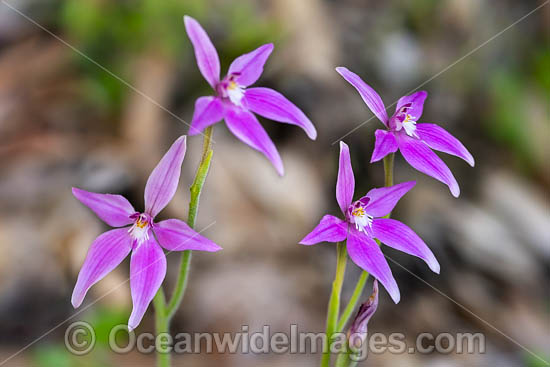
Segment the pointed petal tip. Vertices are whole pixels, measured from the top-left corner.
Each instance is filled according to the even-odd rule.
[[[309,139],[315,141],[317,137],[317,130],[313,127],[312,129],[308,129],[306,132],[307,135]]]
[[[184,15],[183,18],[184,23],[187,25],[188,22],[193,21],[197,21],[194,18],[188,15]]]
[[[374,163],[379,161],[383,159],[383,157],[375,157],[374,152],[373,153],[372,157],[371,155],[370,163]]]
[[[198,129],[190,127],[188,131],[188,135],[191,136],[195,136],[201,133],[202,132]]]
[[[180,144],[186,145],[187,135],[182,135],[175,141],[178,142]]]
[[[419,95],[421,96],[426,97],[427,97],[428,94],[427,91],[422,90],[415,93]]]
[[[451,193],[455,198],[458,198],[460,195],[460,189],[458,185],[459,184],[455,185],[449,186]]]
[[[216,244],[215,243],[215,248],[213,245],[211,248],[208,252],[217,252],[221,250],[223,250],[223,248]]]
[[[340,75],[343,71],[344,72],[348,70],[346,67],[338,66],[340,67],[336,67],[335,69]]]
[[[430,268],[434,273],[439,274],[440,274],[440,265],[437,260],[436,261],[434,257],[434,262],[431,262],[428,264]]]
[[[414,180],[410,181],[407,181],[400,184],[398,185],[400,185],[407,188],[407,192],[411,190],[416,184],[417,182]]]
[[[73,308],[77,309],[82,303],[83,299],[78,299],[73,295],[71,299],[71,303],[73,307]]]
[[[285,173],[285,171],[284,166],[282,160],[279,155],[279,158],[274,161],[271,162],[275,169],[277,173],[280,177],[284,177]]]

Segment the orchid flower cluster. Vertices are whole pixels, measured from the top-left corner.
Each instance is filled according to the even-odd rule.
[[[279,175],[284,175],[283,163],[277,149],[254,114],[279,122],[295,125],[303,129],[309,138],[314,140],[317,135],[314,125],[302,111],[279,92],[269,88],[251,87],[259,78],[274,46],[268,43],[232,61],[225,78],[220,78],[220,61],[215,48],[206,32],[194,18],[184,16],[185,29],[193,46],[199,71],[214,91],[214,95],[196,99],[189,135],[204,135],[203,153],[191,191],[191,197],[187,222],[177,219],[157,221],[156,217],[167,205],[176,193],[186,149],[186,136],[179,137],[152,171],[144,188],[144,211],[137,210],[121,195],[95,193],[76,188],[72,190],[74,196],[91,210],[106,224],[114,228],[100,235],[92,244],[80,271],[72,296],[72,304],[76,308],[81,305],[89,289],[121,263],[130,253],[130,284],[133,306],[128,322],[129,331],[138,327],[150,303],[154,302],[158,332],[168,332],[170,320],[182,300],[188,275],[191,251],[217,252],[222,248],[194,230],[200,194],[210,166],[212,126],[223,119],[234,137],[263,154],[271,163]],[[327,318],[327,337],[343,331],[357,305],[369,274],[374,278],[372,295],[361,307],[348,329],[350,350],[339,355],[337,363],[343,366],[351,365],[350,357],[366,336],[368,322],[378,307],[378,281],[383,285],[396,304],[400,299],[399,288],[383,253],[382,244],[422,259],[432,271],[439,274],[440,266],[431,250],[415,232],[402,222],[389,218],[391,212],[402,197],[417,184],[411,181],[393,185],[393,155],[398,150],[412,167],[446,184],[454,196],[458,197],[460,190],[455,178],[448,168],[432,149],[458,156],[473,166],[474,158],[459,141],[442,128],[434,124],[418,123],[427,93],[422,91],[400,98],[393,117],[389,118],[380,96],[356,74],[343,67],[337,67],[337,72],[356,89],[373,114],[382,122],[384,128],[375,132],[376,140],[371,163],[384,159],[386,186],[372,189],[359,198],[355,198],[355,182],[348,145],[340,141],[339,166],[336,187],[336,198],[342,217],[325,215],[320,222],[299,244],[310,245],[326,242],[337,242],[337,266]],[[340,316],[340,294],[348,255],[357,266],[364,270],[348,306]],[[163,250],[182,252],[181,270],[172,297],[167,300],[162,285],[167,273],[166,255]],[[158,355],[159,366],[170,366],[170,355]],[[331,355],[324,353],[321,366],[329,366]]]

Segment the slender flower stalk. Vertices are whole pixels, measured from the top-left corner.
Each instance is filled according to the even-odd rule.
[[[170,323],[172,318],[182,302],[188,281],[190,265],[192,254],[192,250],[187,250],[182,252],[180,263],[180,269],[175,288],[171,298],[167,305],[162,286],[155,296],[154,302],[156,314],[156,332],[158,336],[161,333],[168,333],[170,328]],[[204,131],[203,150],[200,162],[193,183],[190,188],[191,198],[189,206],[187,223],[190,228],[194,228],[198,212],[200,196],[209,170],[213,152],[212,147],[212,141],[213,127],[211,126]],[[163,353],[157,352],[157,367],[169,367],[171,364],[171,357],[170,353]]]
[[[335,278],[332,284],[332,289],[328,307],[326,327],[326,336],[327,344],[326,346],[327,350],[324,349],[321,363],[321,367],[329,367],[330,365],[331,354],[330,349],[332,337],[338,331],[336,328],[338,321],[340,306],[340,297],[344,278],[347,259],[346,247],[345,243],[337,243],[337,260]]]
[[[200,196],[209,170],[213,153],[212,146],[212,141],[213,127],[211,126],[205,130],[203,142],[203,150],[201,158],[194,181],[190,188],[191,198],[189,205],[187,224],[194,229],[198,212]],[[183,298],[187,283],[189,269],[191,258],[191,251],[184,251],[181,258],[180,271],[173,295],[167,307],[167,314],[170,319],[180,305]]]

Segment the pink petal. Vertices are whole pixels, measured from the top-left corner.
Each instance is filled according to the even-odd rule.
[[[218,97],[210,96],[198,98],[195,104],[195,108],[189,131],[189,135],[193,136],[202,132],[207,127],[216,123],[223,119],[223,114],[224,110],[222,101]]]
[[[202,251],[215,252],[222,249],[212,241],[202,236],[194,230],[189,227],[185,222],[177,219],[169,219],[155,224],[153,229],[159,244],[166,249],[170,251],[197,250]]]
[[[430,148],[460,157],[473,167],[475,165],[474,158],[461,142],[444,129],[435,124],[423,123],[416,125],[416,132],[419,136]]]
[[[279,154],[274,144],[256,118],[252,113],[240,108],[231,108],[226,111],[225,119],[227,126],[234,135],[243,142],[248,145],[264,154],[271,162],[273,164],[279,175],[283,176],[284,172],[283,164]]]
[[[372,227],[374,237],[376,238],[386,245],[411,255],[416,256],[424,260],[428,265],[432,271],[439,274],[440,270],[440,266],[432,252],[424,242],[414,231],[404,224],[394,219],[389,219],[381,218],[373,220]]]
[[[388,118],[386,110],[382,100],[379,95],[356,74],[350,71],[344,67],[337,67],[336,70],[342,77],[356,88],[362,98],[369,108],[377,117],[383,124],[387,126],[388,122]]]
[[[203,76],[214,89],[219,82],[220,76],[220,61],[216,50],[206,32],[196,20],[188,16],[184,16],[185,28],[194,48],[196,60],[200,71]]]
[[[242,55],[234,60],[229,67],[228,75],[235,74],[239,74],[235,81],[240,85],[246,87],[256,82],[263,72],[264,65],[274,48],[273,44],[269,43],[261,46],[249,53]]]
[[[349,148],[342,140],[340,143],[340,148],[339,167],[336,188],[336,195],[337,201],[343,213],[345,214],[353,199],[355,182],[354,175],[351,163]]]
[[[396,151],[397,151],[398,147],[397,141],[393,133],[385,130],[376,130],[375,135],[375,146],[370,162],[371,163],[378,161],[383,158],[387,155]]]
[[[449,188],[453,196],[458,197],[460,193],[460,189],[452,173],[442,160],[434,153],[430,149],[426,144],[419,140],[403,135],[401,135],[399,139],[399,148],[403,156],[408,163],[417,170],[426,174],[446,184]]]
[[[121,228],[108,231],[99,236],[92,244],[89,250],[83,265],[79,273],[77,282],[73,291],[71,302],[75,308],[80,306],[86,294],[90,287],[99,281],[116,267],[126,258],[132,247],[133,239],[129,236],[127,228]]]
[[[366,213],[374,217],[382,217],[390,213],[402,196],[406,194],[416,183],[415,181],[409,181],[392,186],[373,189],[369,191],[365,197],[369,199],[368,203],[365,208]]]
[[[186,137],[181,135],[173,144],[152,172],[147,181],[144,194],[145,204],[145,211],[154,218],[169,202],[175,193],[179,182],[182,162],[184,158],[186,150]]]
[[[399,289],[386,260],[382,252],[376,242],[363,233],[351,228],[348,237],[347,246],[347,250],[350,257],[358,266],[371,274],[383,284],[395,303],[399,303],[400,295]]]
[[[245,104],[248,109],[266,118],[285,123],[296,125],[302,128],[306,133],[310,139],[316,139],[317,133],[315,128],[309,119],[300,109],[278,92],[269,88],[250,88],[245,91]]]
[[[300,241],[300,244],[305,245],[313,245],[322,242],[339,242],[346,239],[348,230],[348,225],[345,221],[330,215],[325,215],[320,222],[304,239]]]
[[[423,112],[423,107],[425,100],[427,96],[427,92],[423,91],[419,91],[410,95],[401,97],[398,101],[396,108],[396,112],[400,110],[405,104],[411,103],[410,108],[405,112],[410,115],[416,119],[420,118]]]
[[[132,253],[130,267],[130,282],[133,305],[133,309],[128,322],[128,326],[130,331],[136,328],[140,323],[149,304],[152,300],[160,287],[166,275],[166,258],[161,248],[151,235],[151,238],[137,246]]]
[[[120,195],[106,194],[95,193],[76,188],[72,188],[73,195],[81,202],[92,210],[99,218],[112,227],[120,227],[132,223],[132,219],[128,218],[136,212],[127,199]]]

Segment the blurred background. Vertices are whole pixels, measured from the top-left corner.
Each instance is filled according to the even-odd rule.
[[[98,302],[60,327],[52,329],[76,313],[70,303],[70,294],[90,243],[107,227],[71,195],[71,187],[123,194],[140,210],[145,179],[171,143],[189,128],[177,118],[190,122],[196,97],[212,93],[199,72],[181,19],[186,13],[200,20],[221,55],[222,76],[233,58],[269,41],[276,46],[257,85],[274,87],[303,109],[315,124],[320,136],[313,142],[297,127],[261,120],[282,154],[287,174],[281,179],[265,158],[233,137],[222,123],[214,128],[214,159],[201,202],[197,228],[209,227],[204,233],[225,248],[217,254],[194,253],[189,289],[173,323],[172,332],[238,332],[245,323],[255,332],[268,323],[274,331],[288,331],[290,324],[298,324],[300,330],[322,331],[335,263],[335,245],[299,246],[298,241],[316,225],[324,213],[338,213],[335,192],[339,138],[373,116],[354,89],[334,71],[334,66],[347,65],[378,91],[387,106],[420,85],[429,93],[421,122],[436,122],[460,139],[477,159],[475,169],[455,157],[441,155],[454,173],[463,193],[455,200],[444,185],[411,169],[398,154],[396,158],[396,182],[414,179],[419,183],[398,205],[392,216],[408,224],[429,244],[441,264],[441,275],[435,275],[419,260],[384,247],[385,253],[404,267],[390,263],[402,291],[402,301],[396,306],[382,290],[379,310],[369,325],[369,332],[403,332],[411,345],[420,332],[480,332],[486,334],[486,354],[371,355],[365,366],[544,366],[532,353],[550,360],[550,208],[550,4],[540,1],[434,0],[399,1],[271,0],[124,0],[8,0],[0,2],[0,362],[7,366],[118,366],[153,365],[155,356],[136,353],[117,355],[109,351],[106,338],[111,327],[127,321],[131,308],[127,261],[91,289],[83,305]],[[383,163],[368,164],[379,122],[374,118],[343,139],[350,145],[358,195],[383,184]],[[316,366],[320,355],[242,355],[205,354],[175,356],[175,366]],[[161,216],[186,218],[190,186],[199,158],[202,140],[190,136],[179,191]],[[98,346],[87,356],[77,358],[66,351],[62,340],[68,323],[79,320],[89,321],[98,331]],[[349,261],[343,299],[348,300],[360,271]],[[179,254],[169,254],[167,284],[170,291],[178,270]],[[151,306],[137,333],[155,329]],[[539,9],[469,55],[468,54],[542,4]]]

